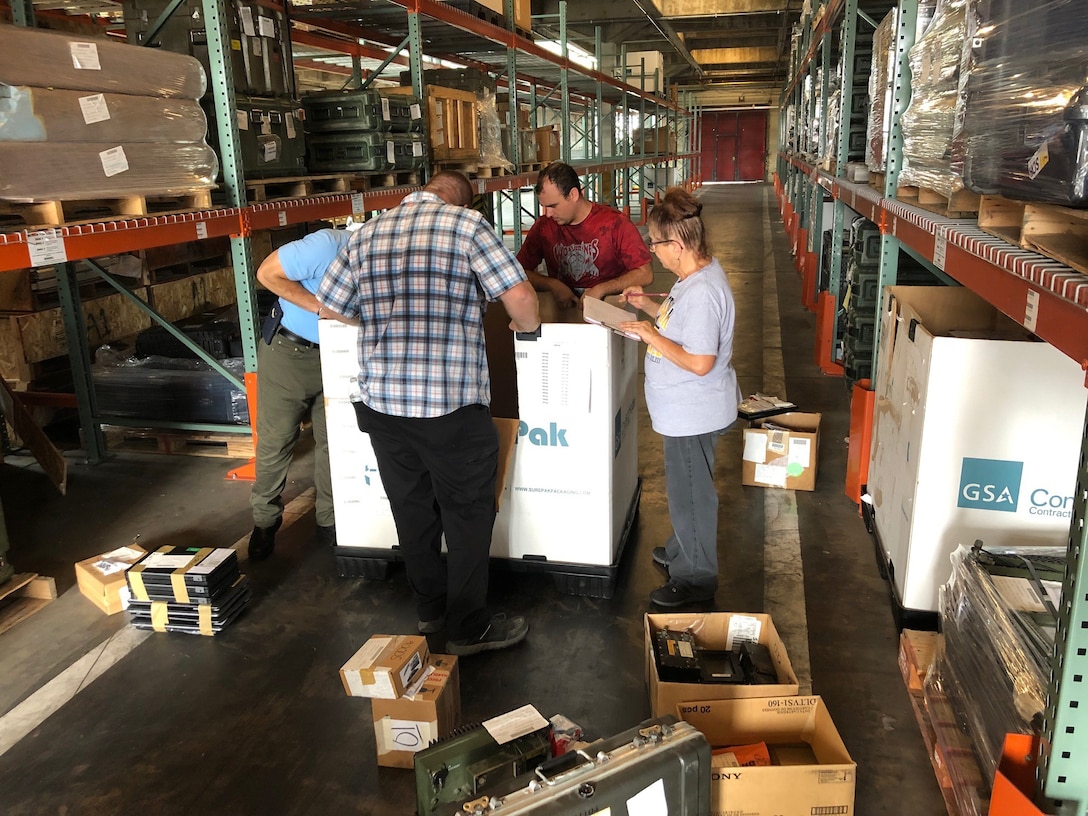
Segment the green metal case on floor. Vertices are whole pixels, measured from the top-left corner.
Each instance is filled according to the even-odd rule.
[[[349,131],[381,131],[404,132],[421,129],[422,118],[417,100],[413,97],[384,96],[375,90],[356,90],[312,93],[304,96],[302,100],[306,113],[307,130],[311,133],[335,133]]]
[[[411,133],[352,132],[312,135],[309,140],[309,165],[312,172],[415,172],[423,169],[426,162],[423,138],[421,134]]]

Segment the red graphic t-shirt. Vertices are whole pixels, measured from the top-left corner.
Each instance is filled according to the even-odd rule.
[[[533,272],[544,260],[549,275],[574,288],[582,290],[591,288],[599,283],[617,278],[629,271],[650,263],[650,252],[632,222],[616,209],[593,202],[589,216],[581,224],[560,226],[551,218],[542,216],[536,219],[516,257],[524,268]]]

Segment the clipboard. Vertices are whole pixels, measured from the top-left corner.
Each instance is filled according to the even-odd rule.
[[[583,317],[586,322],[603,326],[624,337],[635,340],[642,339],[636,334],[625,331],[618,327],[620,323],[636,320],[637,314],[623,309],[596,298],[585,296],[582,299]]]

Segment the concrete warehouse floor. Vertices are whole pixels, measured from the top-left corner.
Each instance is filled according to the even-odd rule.
[[[231,546],[249,534],[248,484],[225,482],[226,460],[121,453],[100,466],[72,465],[67,498],[56,495],[37,466],[16,456],[0,467],[0,488],[17,570],[55,576],[61,597],[0,636],[0,808],[3,814],[411,814],[416,807],[412,772],[377,767],[369,701],[345,696],[337,669],[371,633],[413,633],[416,619],[402,568],[382,583],[336,577],[332,553],[315,546],[312,511],[280,531],[274,558],[241,567],[250,577],[255,598],[238,622],[215,638],[138,632],[126,626],[125,614],[105,617],[74,587],[73,562],[128,543]],[[804,685],[823,697],[858,768],[855,812],[861,816],[935,816],[946,812],[897,665],[897,635],[885,582],[878,575],[871,538],[843,491],[850,398],[843,380],[822,376],[813,362],[814,317],[801,307],[800,290],[770,185],[711,185],[700,191],[716,251],[731,280],[738,308],[735,361],[743,391],[785,394],[803,410],[823,413],[817,490],[793,493],[740,486],[741,433],[734,428],[718,448],[721,588],[704,610],[771,613]],[[612,736],[649,716],[643,659],[643,613],[653,611],[646,595],[663,581],[649,554],[668,534],[661,440],[651,431],[640,392],[641,510],[609,601],[559,595],[548,575],[492,570],[492,605],[530,618],[528,640],[514,649],[467,658],[461,664],[462,721],[479,721],[530,703],[547,717],[562,712],[594,736]],[[287,499],[309,488],[312,454],[306,449],[293,468]],[[798,545],[791,557],[780,532],[796,526]],[[660,271],[654,289],[671,286],[672,276]]]

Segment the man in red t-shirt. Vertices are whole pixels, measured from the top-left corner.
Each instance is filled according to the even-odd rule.
[[[583,197],[580,181],[574,169],[565,163],[551,163],[540,172],[535,189],[542,212],[528,233],[517,257],[536,291],[551,291],[561,308],[575,306],[583,294],[598,298],[623,292],[626,287],[650,285],[653,275],[648,248],[631,221],[616,209],[589,201]],[[542,260],[546,263],[547,276],[536,271]]]

